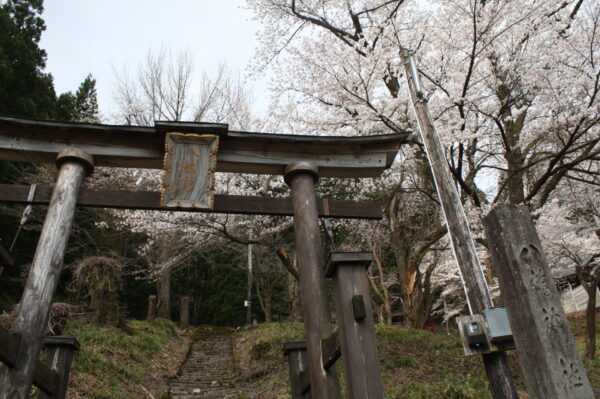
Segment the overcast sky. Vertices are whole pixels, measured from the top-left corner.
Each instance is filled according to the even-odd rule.
[[[114,76],[114,69],[120,70],[126,65],[132,73],[150,49],[159,50],[162,46],[176,53],[181,50],[189,50],[194,59],[195,75],[199,77],[203,71],[214,71],[219,63],[226,63],[231,69],[243,72],[253,55],[257,44],[255,36],[260,24],[251,20],[254,15],[242,8],[244,0],[45,0],[43,15],[47,28],[42,37],[41,45],[48,53],[47,70],[54,76],[56,92],[75,91],[87,74],[91,73],[97,80],[99,107],[104,116],[109,116],[114,108],[112,96]],[[264,94],[265,81],[254,83],[256,101],[259,113],[266,108],[266,98]]]

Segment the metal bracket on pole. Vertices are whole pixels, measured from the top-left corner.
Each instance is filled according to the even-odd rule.
[[[29,191],[28,195],[27,202],[28,203],[23,212],[18,229],[14,237],[9,250],[12,253],[14,247],[20,232],[22,228],[25,224],[32,210],[32,202],[35,196],[35,193],[37,188],[37,184],[32,184]]]

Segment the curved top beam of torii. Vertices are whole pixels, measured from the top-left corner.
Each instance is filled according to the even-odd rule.
[[[257,133],[229,131],[226,124],[178,122],[156,122],[154,127],[141,127],[46,121],[0,116],[0,159],[7,160],[46,163],[53,163],[58,152],[69,146],[76,147],[92,155],[97,166],[105,166],[161,169],[165,147],[165,136],[167,132],[216,134],[220,136],[219,150],[217,156],[217,172],[225,172],[282,175],[287,164],[297,161],[309,161],[318,166],[321,177],[375,177],[391,165],[401,145],[410,140],[410,132],[372,136],[345,137],[341,136],[311,136]]]

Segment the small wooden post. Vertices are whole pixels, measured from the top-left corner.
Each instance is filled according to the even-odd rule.
[[[372,260],[372,254],[368,252],[331,252],[326,263],[325,276],[333,278],[333,285],[342,358],[344,366],[344,376],[346,383],[346,394],[349,399],[383,399],[384,393],[381,375],[379,356],[377,351],[368,277],[366,271]]]
[[[553,280],[538,236],[526,206],[502,205],[493,209],[484,219],[493,265],[498,277],[518,353],[520,363],[530,397],[559,399],[576,398],[595,398],[592,389],[576,347]]]
[[[310,398],[310,390],[303,394],[303,381],[302,376],[307,374],[307,350],[306,341],[291,341],[284,344],[284,354],[288,359],[290,377],[291,393],[291,399],[305,399]]]
[[[74,148],[68,148],[59,153],[57,159],[59,174],[48,209],[46,217],[21,301],[18,313],[14,323],[13,332],[21,334],[22,338],[21,348],[14,367],[0,370],[0,398],[23,399],[28,398],[32,383],[35,366],[39,356],[53,296],[58,282],[63,260],[75,213],[77,200],[81,186],[86,175],[93,171],[93,158],[88,154]]]
[[[148,304],[147,321],[151,322],[156,318],[157,312],[157,296],[155,295],[150,295],[148,298]]]
[[[446,159],[441,141],[436,129],[427,104],[427,95],[422,89],[414,55],[404,48],[403,53],[405,74],[407,78],[410,94],[422,139],[432,173],[446,223],[453,250],[461,275],[468,305],[471,314],[480,314],[486,309],[494,306],[481,264],[480,264],[463,207]],[[506,354],[502,352],[496,352],[482,356],[492,395],[494,399],[519,399],[515,383],[509,368]]]
[[[74,352],[80,350],[80,344],[74,337],[68,336],[47,336],[44,340],[47,352],[47,356],[45,362],[49,367],[57,372],[60,377],[60,382],[51,396],[42,391],[38,395],[38,399],[65,399],[67,390],[70,370]]]
[[[330,336],[332,332],[332,327],[323,268],[323,259],[318,217],[316,196],[314,186],[319,176],[317,166],[307,162],[298,162],[286,166],[284,179],[291,188],[292,198],[294,209],[295,239],[296,243],[300,291],[302,300],[305,335],[307,339],[307,357],[312,396],[321,399],[336,399],[341,397],[339,382],[335,366],[325,371],[322,360],[321,340]]]
[[[190,297],[188,296],[183,296],[180,300],[180,327],[183,328],[188,328],[190,325],[189,318],[190,320],[189,314],[190,316]]]

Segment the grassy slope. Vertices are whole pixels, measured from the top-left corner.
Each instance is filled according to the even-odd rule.
[[[458,336],[441,334],[433,334],[424,330],[411,330],[399,326],[389,327],[378,326],[377,337],[380,357],[382,361],[383,379],[387,398],[404,398],[408,399],[427,398],[445,399],[478,398],[491,398],[488,388],[482,362],[479,357],[464,357]],[[236,349],[242,376],[250,392],[256,392],[270,398],[289,398],[289,393],[286,359],[282,356],[282,346],[285,341],[301,339],[303,330],[299,324],[266,324],[254,329],[243,331],[238,338]],[[583,359],[595,391],[600,393],[600,359],[591,360]],[[583,353],[585,328],[584,319],[571,321],[579,349]],[[527,397],[520,377],[515,352],[510,352],[510,362],[523,397]]]
[[[167,378],[175,374],[187,351],[189,340],[179,336],[174,324],[160,319],[151,324],[139,321],[130,321],[131,335],[114,328],[100,328],[80,322],[72,322],[65,333],[76,336],[83,347],[75,359],[67,398],[115,399],[136,398],[160,397],[166,390]],[[422,330],[412,330],[397,326],[391,327],[378,326],[377,337],[387,398],[434,398],[439,399],[490,398],[480,357],[464,358],[458,337],[432,333]],[[248,397],[271,398],[289,398],[287,361],[282,354],[283,342],[301,339],[303,333],[301,324],[281,323],[260,325],[256,328],[242,330],[236,337],[234,354],[238,363],[242,386]],[[584,360],[588,373],[596,392],[600,392],[600,360]],[[572,320],[572,325],[579,349],[583,351],[585,327],[584,319]],[[511,365],[517,375],[518,369],[515,353],[511,352]],[[522,389],[522,382],[519,378],[518,382]]]
[[[127,326],[132,330],[128,333],[116,328],[100,328],[80,321],[70,322],[64,334],[75,336],[81,344],[81,350],[74,358],[67,397],[71,399],[112,399],[145,398],[150,397],[149,393],[158,399],[166,389],[166,379],[175,373],[187,349],[185,339],[180,337],[174,324],[165,320],[158,319],[151,323],[140,321],[130,321]]]

